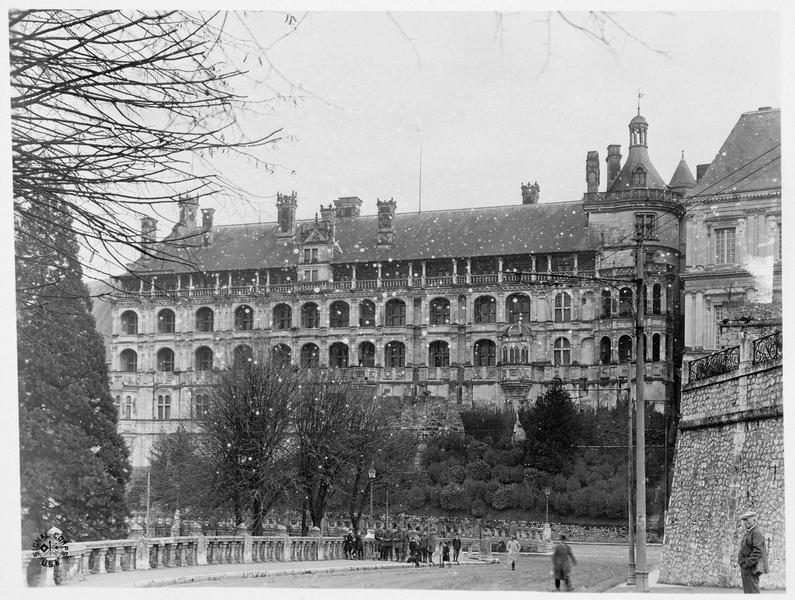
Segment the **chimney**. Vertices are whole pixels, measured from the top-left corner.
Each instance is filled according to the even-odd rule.
[[[522,196],[522,201],[523,205],[530,204],[537,204],[539,198],[540,188],[537,182],[531,185],[528,181],[527,185],[523,183],[521,186]]]
[[[392,198],[388,201],[381,202],[377,199],[378,216],[377,223],[378,228],[377,233],[377,245],[391,245],[394,241],[395,236],[394,219],[394,215],[396,206],[396,202]]]
[[[358,217],[360,214],[360,209],[363,201],[359,198],[354,196],[355,197],[341,197],[334,201],[336,209],[336,218],[345,218]]]
[[[204,246],[208,246],[212,243],[214,238],[213,223],[213,218],[215,209],[211,208],[204,208],[202,211],[202,220],[203,242]]]
[[[706,172],[711,164],[712,163],[708,163],[706,164],[701,164],[697,165],[697,169],[696,180],[697,182],[701,180],[703,176]]]
[[[335,238],[335,226],[336,210],[332,204],[329,204],[327,208],[321,204],[320,208],[321,220],[325,226],[329,234],[329,237],[333,244]]]
[[[196,227],[196,214],[199,204],[198,198],[182,197],[178,198],[179,212],[179,225],[188,229]]]
[[[606,159],[607,167],[607,190],[609,191],[619,174],[621,169],[621,160],[622,156],[620,150],[621,146],[617,144],[608,145],[607,150],[608,154]]]
[[[278,222],[279,228],[277,233],[277,237],[293,237],[295,233],[295,216],[297,205],[297,195],[294,190],[290,195],[283,195],[277,191],[277,204]]]
[[[154,243],[156,238],[157,220],[151,217],[145,216],[141,218],[140,241],[141,248],[151,252],[151,248]],[[142,250],[142,255],[145,253]]]
[[[599,156],[597,151],[588,151],[586,161],[586,172],[587,194],[597,193],[600,185],[600,171]]]

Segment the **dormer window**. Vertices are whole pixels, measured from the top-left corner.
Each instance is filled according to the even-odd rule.
[[[304,264],[314,263],[318,262],[318,248],[304,248]]]
[[[632,173],[632,187],[646,187],[646,170],[642,166],[638,166]]]

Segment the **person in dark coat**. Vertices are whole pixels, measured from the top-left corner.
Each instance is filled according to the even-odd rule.
[[[383,561],[383,551],[382,547],[383,545],[383,530],[379,523],[379,525],[374,533],[375,545],[374,550],[379,559]]]
[[[462,545],[462,542],[457,533],[456,533],[452,541],[453,557],[453,561],[459,564],[459,556]]]
[[[572,565],[576,565],[576,561],[570,548],[566,542],[566,536],[561,534],[560,541],[556,544],[552,557],[555,583],[556,592],[560,590],[560,583],[562,579],[565,583],[566,587],[566,591],[572,591],[573,587],[570,580]]]
[[[444,567],[445,562],[447,562],[448,566],[452,567],[450,560],[450,544],[445,540],[441,540],[441,555],[439,564],[440,568]]]
[[[354,539],[351,533],[347,529],[344,536],[343,545],[343,549],[345,558],[348,559],[352,558],[354,547]]]
[[[429,530],[427,541],[427,547],[428,559],[430,564],[435,564],[432,559],[433,555],[436,550],[436,545],[437,543],[435,531],[431,529]]]
[[[738,556],[738,563],[740,567],[744,593],[760,593],[759,586],[759,576],[768,572],[766,547],[764,533],[757,523],[757,513],[753,511],[748,511],[740,517],[746,529],[745,535],[740,545]]]
[[[413,562],[415,565],[415,567],[419,567],[419,544],[417,536],[412,534],[408,541],[409,555],[408,562]]]
[[[421,559],[423,563],[427,563],[428,559],[428,536],[427,532],[423,532],[420,538],[420,545]]]
[[[354,558],[361,560],[364,558],[364,549],[363,540],[361,535],[359,531],[356,531],[354,539]]]

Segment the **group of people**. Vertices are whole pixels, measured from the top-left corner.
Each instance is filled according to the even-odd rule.
[[[445,563],[452,567],[451,560],[457,564],[462,544],[461,540],[456,533],[450,542],[444,539],[437,540],[437,534],[429,528],[424,531],[418,526],[414,531],[409,528],[392,526],[391,530],[387,527],[379,527],[374,531],[375,551],[380,560],[388,561],[393,560],[399,562],[413,562],[418,568],[420,564],[434,564],[434,553],[438,554],[439,565],[443,567]]]

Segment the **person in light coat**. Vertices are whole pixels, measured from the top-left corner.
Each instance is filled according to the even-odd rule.
[[[512,570],[515,570],[515,566],[518,559],[518,554],[521,548],[520,544],[517,540],[515,535],[512,535],[511,538],[506,547],[508,552],[509,560]]]

